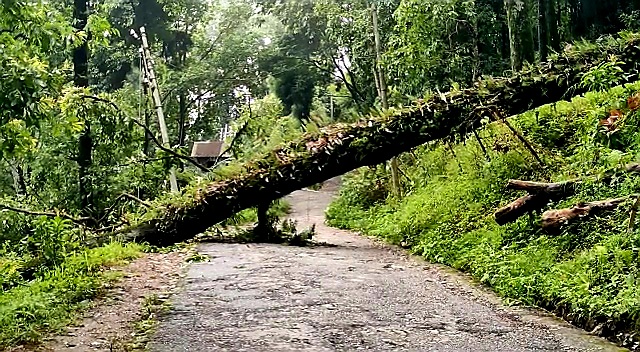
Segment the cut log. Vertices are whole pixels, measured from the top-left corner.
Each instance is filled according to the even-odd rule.
[[[640,173],[640,164],[638,163],[632,163],[627,165],[626,166],[626,171],[633,173]]]
[[[522,190],[526,191],[531,194],[543,193],[550,194],[569,194],[573,192],[576,184],[580,181],[572,180],[554,183],[549,183],[515,180],[512,179],[508,181],[506,188],[513,190]]]
[[[542,218],[542,228],[547,229],[556,229],[575,220],[584,218],[604,211],[613,210],[630,198],[628,197],[619,198],[585,203],[580,203],[571,208],[555,210],[549,210],[543,213]]]
[[[520,217],[526,214],[542,208],[548,203],[550,199],[547,195],[537,194],[532,195],[530,194],[521,197],[494,212],[495,221],[500,225],[504,225],[508,223],[516,221]]]
[[[521,197],[494,212],[495,221],[501,226],[514,221],[524,215],[541,209],[552,200],[571,195],[575,190],[575,185],[580,182],[575,180],[553,183],[548,183],[517,180],[508,180],[506,188],[514,190],[525,190],[531,194]]]
[[[261,158],[245,164],[238,175],[203,186],[180,199],[172,199],[149,211],[137,225],[121,234],[126,239],[148,242],[155,245],[168,245],[189,239],[241,210],[277,199],[298,189],[318,183],[363,166],[379,164],[399,154],[427,142],[454,135],[464,135],[481,126],[481,119],[486,116],[510,116],[584,92],[584,88],[579,84],[584,73],[597,66],[612,55],[616,55],[627,80],[635,80],[637,70],[640,66],[640,37],[614,41],[580,51],[564,52],[555,59],[521,71],[509,78],[490,78],[479,81],[472,88],[452,91],[431,97],[409,110],[397,111],[390,116],[375,117],[350,125],[338,124],[304,136],[299,140],[279,148]]]
[[[494,214],[496,222],[501,225],[516,221],[520,217],[528,213],[542,209],[549,201],[556,200],[572,195],[577,187],[585,179],[577,179],[553,183],[537,182],[510,179],[505,188],[513,190],[523,190],[528,192],[531,196],[524,196],[517,199],[505,206],[497,210]],[[640,173],[640,164],[634,163],[626,166],[623,170],[618,170],[623,172],[636,173]],[[613,174],[610,174],[601,179],[603,181],[610,180]]]

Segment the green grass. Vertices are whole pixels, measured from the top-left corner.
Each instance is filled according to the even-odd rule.
[[[0,347],[5,347],[27,342],[38,342],[44,333],[56,331],[73,320],[77,310],[88,305],[88,300],[97,296],[108,283],[117,278],[117,273],[105,271],[105,267],[121,265],[141,255],[142,246],[134,244],[123,245],[119,243],[113,243],[102,247],[82,251],[69,256],[57,267],[48,271],[36,279],[0,293]]]
[[[537,222],[540,215],[532,218],[526,216],[507,226],[498,226],[493,219],[493,211],[524,193],[504,190],[508,178],[560,181],[580,176],[597,176],[617,169],[630,161],[638,161],[640,154],[640,113],[624,110],[626,118],[619,131],[608,137],[601,131],[600,120],[606,118],[610,109],[625,108],[627,98],[640,90],[640,82],[624,87],[617,87],[606,93],[591,93],[586,96],[544,107],[517,117],[510,122],[522,130],[545,160],[545,167],[541,167],[504,126],[492,124],[481,130],[482,141],[489,151],[490,161],[486,160],[475,137],[454,146],[455,156],[448,147],[438,144],[427,145],[401,157],[406,195],[401,199],[374,197],[366,191],[381,176],[370,170],[359,170],[348,177],[338,198],[326,212],[330,225],[361,231],[411,248],[412,252],[433,261],[466,271],[507,299],[551,309],[573,322],[590,330],[599,325],[603,326],[603,334],[621,343],[629,343],[632,334],[640,331],[640,231],[627,232],[630,203],[623,205],[619,209],[566,227],[557,233],[543,232]],[[617,172],[610,182],[593,181],[582,184],[574,196],[549,205],[550,209],[568,207],[580,201],[589,201],[629,195],[640,191],[640,177]]]

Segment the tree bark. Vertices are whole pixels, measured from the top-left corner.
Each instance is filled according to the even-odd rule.
[[[547,16],[546,20],[547,24],[547,35],[549,48],[555,51],[560,50],[560,45],[561,41],[560,36],[560,5],[557,0],[545,0],[547,3],[546,11],[547,9]]]
[[[88,87],[89,84],[88,79],[88,40],[85,40],[73,50],[74,80],[74,84],[78,87]],[[74,0],[74,29],[79,32],[86,30],[86,26],[88,22],[88,4],[87,0]]]
[[[548,57],[550,26],[550,0],[538,0],[538,39],[540,60],[545,61]]]
[[[80,206],[83,213],[89,213],[92,206],[91,195],[91,178],[88,173],[92,162],[93,140],[92,142],[90,121],[85,117],[85,127],[78,141],[78,155],[77,159],[78,169],[78,179],[80,202]],[[88,75],[88,59],[89,51],[87,38],[77,47],[73,51],[74,81],[74,85],[78,87],[85,88],[89,86]],[[88,20],[88,4],[87,0],[74,0],[74,27],[76,31],[85,31]]]
[[[533,63],[535,57],[535,53],[533,35],[533,30],[531,20],[531,0],[505,0],[505,7],[507,15],[507,21],[509,30],[510,56],[511,66],[513,71],[520,70],[525,62]]]
[[[371,8],[373,29],[374,33],[376,56],[376,65],[378,74],[377,78],[379,83],[380,90],[379,88],[380,97],[384,111],[389,110],[388,100],[387,96],[388,92],[385,75],[382,66],[382,57],[381,55],[382,51],[378,23],[377,7],[373,4]],[[391,172],[391,177],[393,194],[397,197],[401,196],[401,189],[399,171],[399,164],[397,158],[392,157],[389,164]]]
[[[576,188],[583,180],[577,179],[553,183],[537,182],[518,180],[508,180],[506,188],[513,190],[522,190],[527,191],[529,195],[521,197],[501,208],[497,210],[494,214],[496,222],[501,225],[512,222],[527,213],[540,210],[550,201],[560,199],[571,195],[575,192]],[[624,170],[617,170],[623,172],[636,173],[640,172],[640,163],[633,163],[625,166]],[[612,173],[601,179],[603,182],[611,179]]]
[[[563,181],[565,182],[549,183],[528,181],[518,180],[509,180],[507,184],[507,189],[516,190],[523,190],[533,194],[537,193],[556,194],[561,194],[565,195],[574,191],[575,186],[578,182],[577,180]]]
[[[542,218],[542,227],[547,230],[560,228],[562,226],[575,221],[579,219],[583,219],[603,211],[613,210],[630,198],[628,197],[619,198],[578,204],[571,208],[555,210],[549,210],[543,213]]]
[[[504,225],[508,223],[513,222],[522,216],[526,214],[542,208],[548,203],[549,199],[548,195],[534,194],[530,194],[521,197],[494,212],[495,221],[500,225]]]
[[[167,245],[189,239],[241,210],[277,199],[298,189],[312,185],[363,166],[378,164],[424,143],[455,135],[462,136],[482,126],[481,118],[494,115],[498,109],[502,116],[510,116],[584,92],[579,84],[582,73],[600,64],[610,55],[616,55],[623,63],[620,68],[629,73],[626,79],[635,80],[640,61],[640,37],[603,46],[560,55],[556,60],[545,62],[535,69],[522,71],[509,78],[494,78],[477,82],[473,88],[452,91],[426,99],[421,107],[387,116],[375,117],[352,124],[338,124],[324,128],[317,133],[304,135],[301,139],[288,143],[245,165],[242,172],[223,180],[212,182],[193,191],[179,204],[179,198],[165,203],[141,219],[139,224],[122,232],[123,238],[148,242],[155,245]]]
[[[503,207],[498,209],[494,214],[495,221],[500,225],[504,225],[515,221],[523,215],[542,209],[552,200],[568,196],[574,193],[577,181],[568,181],[556,183],[547,183],[516,180],[509,180],[506,187],[507,189],[527,191],[529,194],[521,197]]]

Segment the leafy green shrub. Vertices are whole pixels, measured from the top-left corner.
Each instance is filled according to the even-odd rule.
[[[36,249],[36,253],[41,257],[45,266],[52,266],[58,264],[72,251],[78,248],[79,235],[76,228],[75,232],[70,220],[57,217],[54,218],[40,217],[34,221],[34,230],[32,235],[28,237],[29,243]]]
[[[603,91],[617,85],[622,81],[622,77],[625,73],[619,66],[624,63],[618,61],[613,55],[608,61],[601,64],[595,68],[585,73],[582,78],[580,85],[584,88],[586,88],[591,91]]]
[[[4,253],[0,255],[0,291],[13,287],[23,282],[21,271],[23,266],[23,261],[18,258],[12,253]]]
[[[348,204],[364,208],[368,208],[387,199],[389,192],[389,175],[383,168],[379,167],[361,168],[343,179],[344,185],[340,195]]]

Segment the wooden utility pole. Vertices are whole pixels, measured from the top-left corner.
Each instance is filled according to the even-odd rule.
[[[377,78],[379,88],[378,92],[382,103],[383,110],[387,111],[389,107],[387,97],[388,91],[384,74],[381,63],[382,62],[381,53],[381,42],[379,32],[377,10],[375,3],[374,3],[371,10],[375,45],[376,56]],[[401,191],[399,177],[399,169],[397,157],[393,157],[390,161],[390,165],[392,180],[392,188],[395,196],[401,196]]]
[[[161,133],[162,142],[165,147],[170,147],[169,137],[163,110],[162,103],[154,70],[154,63],[148,43],[146,32],[144,27],[140,27],[140,38],[142,45],[142,50],[141,54],[143,59],[143,66],[145,74],[149,81],[149,85],[151,92],[155,110],[157,115]],[[175,168],[171,167],[169,179],[172,192],[178,192],[179,191],[176,177]],[[131,34],[134,38],[138,38],[134,30],[131,30]]]

